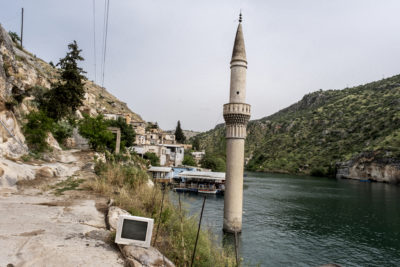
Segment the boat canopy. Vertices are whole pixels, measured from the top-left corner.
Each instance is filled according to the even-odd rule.
[[[176,175],[181,178],[192,179],[211,180],[225,180],[225,173],[223,172],[208,172],[190,171],[184,171]]]

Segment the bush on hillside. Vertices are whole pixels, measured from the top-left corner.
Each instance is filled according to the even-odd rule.
[[[115,139],[113,134],[108,130],[107,131],[108,123],[104,119],[103,115],[99,115],[95,117],[91,117],[86,114],[83,119],[78,123],[79,127],[79,133],[88,140],[91,148],[97,151],[103,151],[107,149],[113,150],[115,147]]]
[[[26,116],[27,122],[23,126],[23,131],[29,148],[34,151],[38,152],[42,152],[48,149],[48,145],[46,141],[48,134],[52,129],[55,122],[50,118],[42,111],[33,111]]]
[[[10,32],[8,32],[13,42],[17,43],[21,42],[21,40],[19,36],[16,32],[8,31]]]
[[[183,165],[192,166],[197,166],[197,164],[195,160],[192,155],[187,152],[186,154],[185,152],[184,158],[182,162]]]
[[[135,139],[136,134],[132,126],[132,125],[126,123],[126,120],[120,117],[116,120],[108,120],[107,122],[109,126],[114,127],[118,127],[121,131],[121,147],[122,151],[125,147],[130,147],[134,145]]]
[[[73,127],[68,121],[64,120],[63,120],[56,123],[54,123],[52,128],[51,131],[53,135],[58,142],[59,144],[63,144],[64,142],[67,138],[72,136],[73,128]]]
[[[144,155],[144,159],[145,159],[149,160],[151,165],[154,166],[158,166],[160,165],[160,161],[158,156],[155,153],[151,152],[146,152]]]

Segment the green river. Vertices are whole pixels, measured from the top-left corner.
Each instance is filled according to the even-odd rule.
[[[244,260],[244,266],[317,266],[329,263],[334,263],[344,266],[400,266],[400,186],[378,183],[361,182],[354,180],[343,180],[276,174],[254,173],[247,173],[244,182],[244,196],[243,229],[239,238],[240,244],[240,255]],[[207,196],[202,227],[209,227],[222,241],[223,197]],[[200,212],[203,195],[182,194],[181,198],[191,213],[196,215]],[[172,198],[176,200],[178,193],[173,193]]]

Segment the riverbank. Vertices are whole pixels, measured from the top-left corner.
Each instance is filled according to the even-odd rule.
[[[179,210],[179,205],[175,205],[170,201],[168,193],[156,184],[149,183],[148,176],[143,166],[143,162],[141,158],[134,156],[131,160],[125,160],[121,162],[111,160],[106,163],[99,161],[96,164],[95,169],[98,177],[87,184],[88,187],[100,194],[113,199],[115,205],[129,212],[133,215],[138,216],[152,217],[155,221],[155,229],[159,226],[159,230],[158,234],[154,232],[152,243],[162,253],[178,266],[188,266],[190,262],[195,242],[197,232],[198,220],[197,216],[188,216],[187,212],[183,209]],[[202,228],[197,246],[195,262],[196,266],[233,266],[235,262],[232,251],[226,251],[216,244],[213,236],[204,228]]]

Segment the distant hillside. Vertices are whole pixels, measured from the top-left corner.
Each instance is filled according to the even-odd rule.
[[[348,168],[356,168],[357,175],[371,175],[361,169],[371,165],[375,159],[380,162],[392,162],[397,172],[389,175],[400,175],[400,75],[356,87],[339,90],[318,91],[306,95],[298,102],[270,116],[258,120],[250,121],[248,127],[248,136],[245,149],[246,155],[250,160],[246,166],[248,170],[314,174],[319,175],[334,175],[336,171],[336,163],[359,158],[362,152],[369,153],[368,161],[370,165],[365,163],[365,157],[362,165],[352,165]],[[220,124],[214,129],[197,136],[201,147],[213,153],[221,154],[225,153],[224,125]]]

